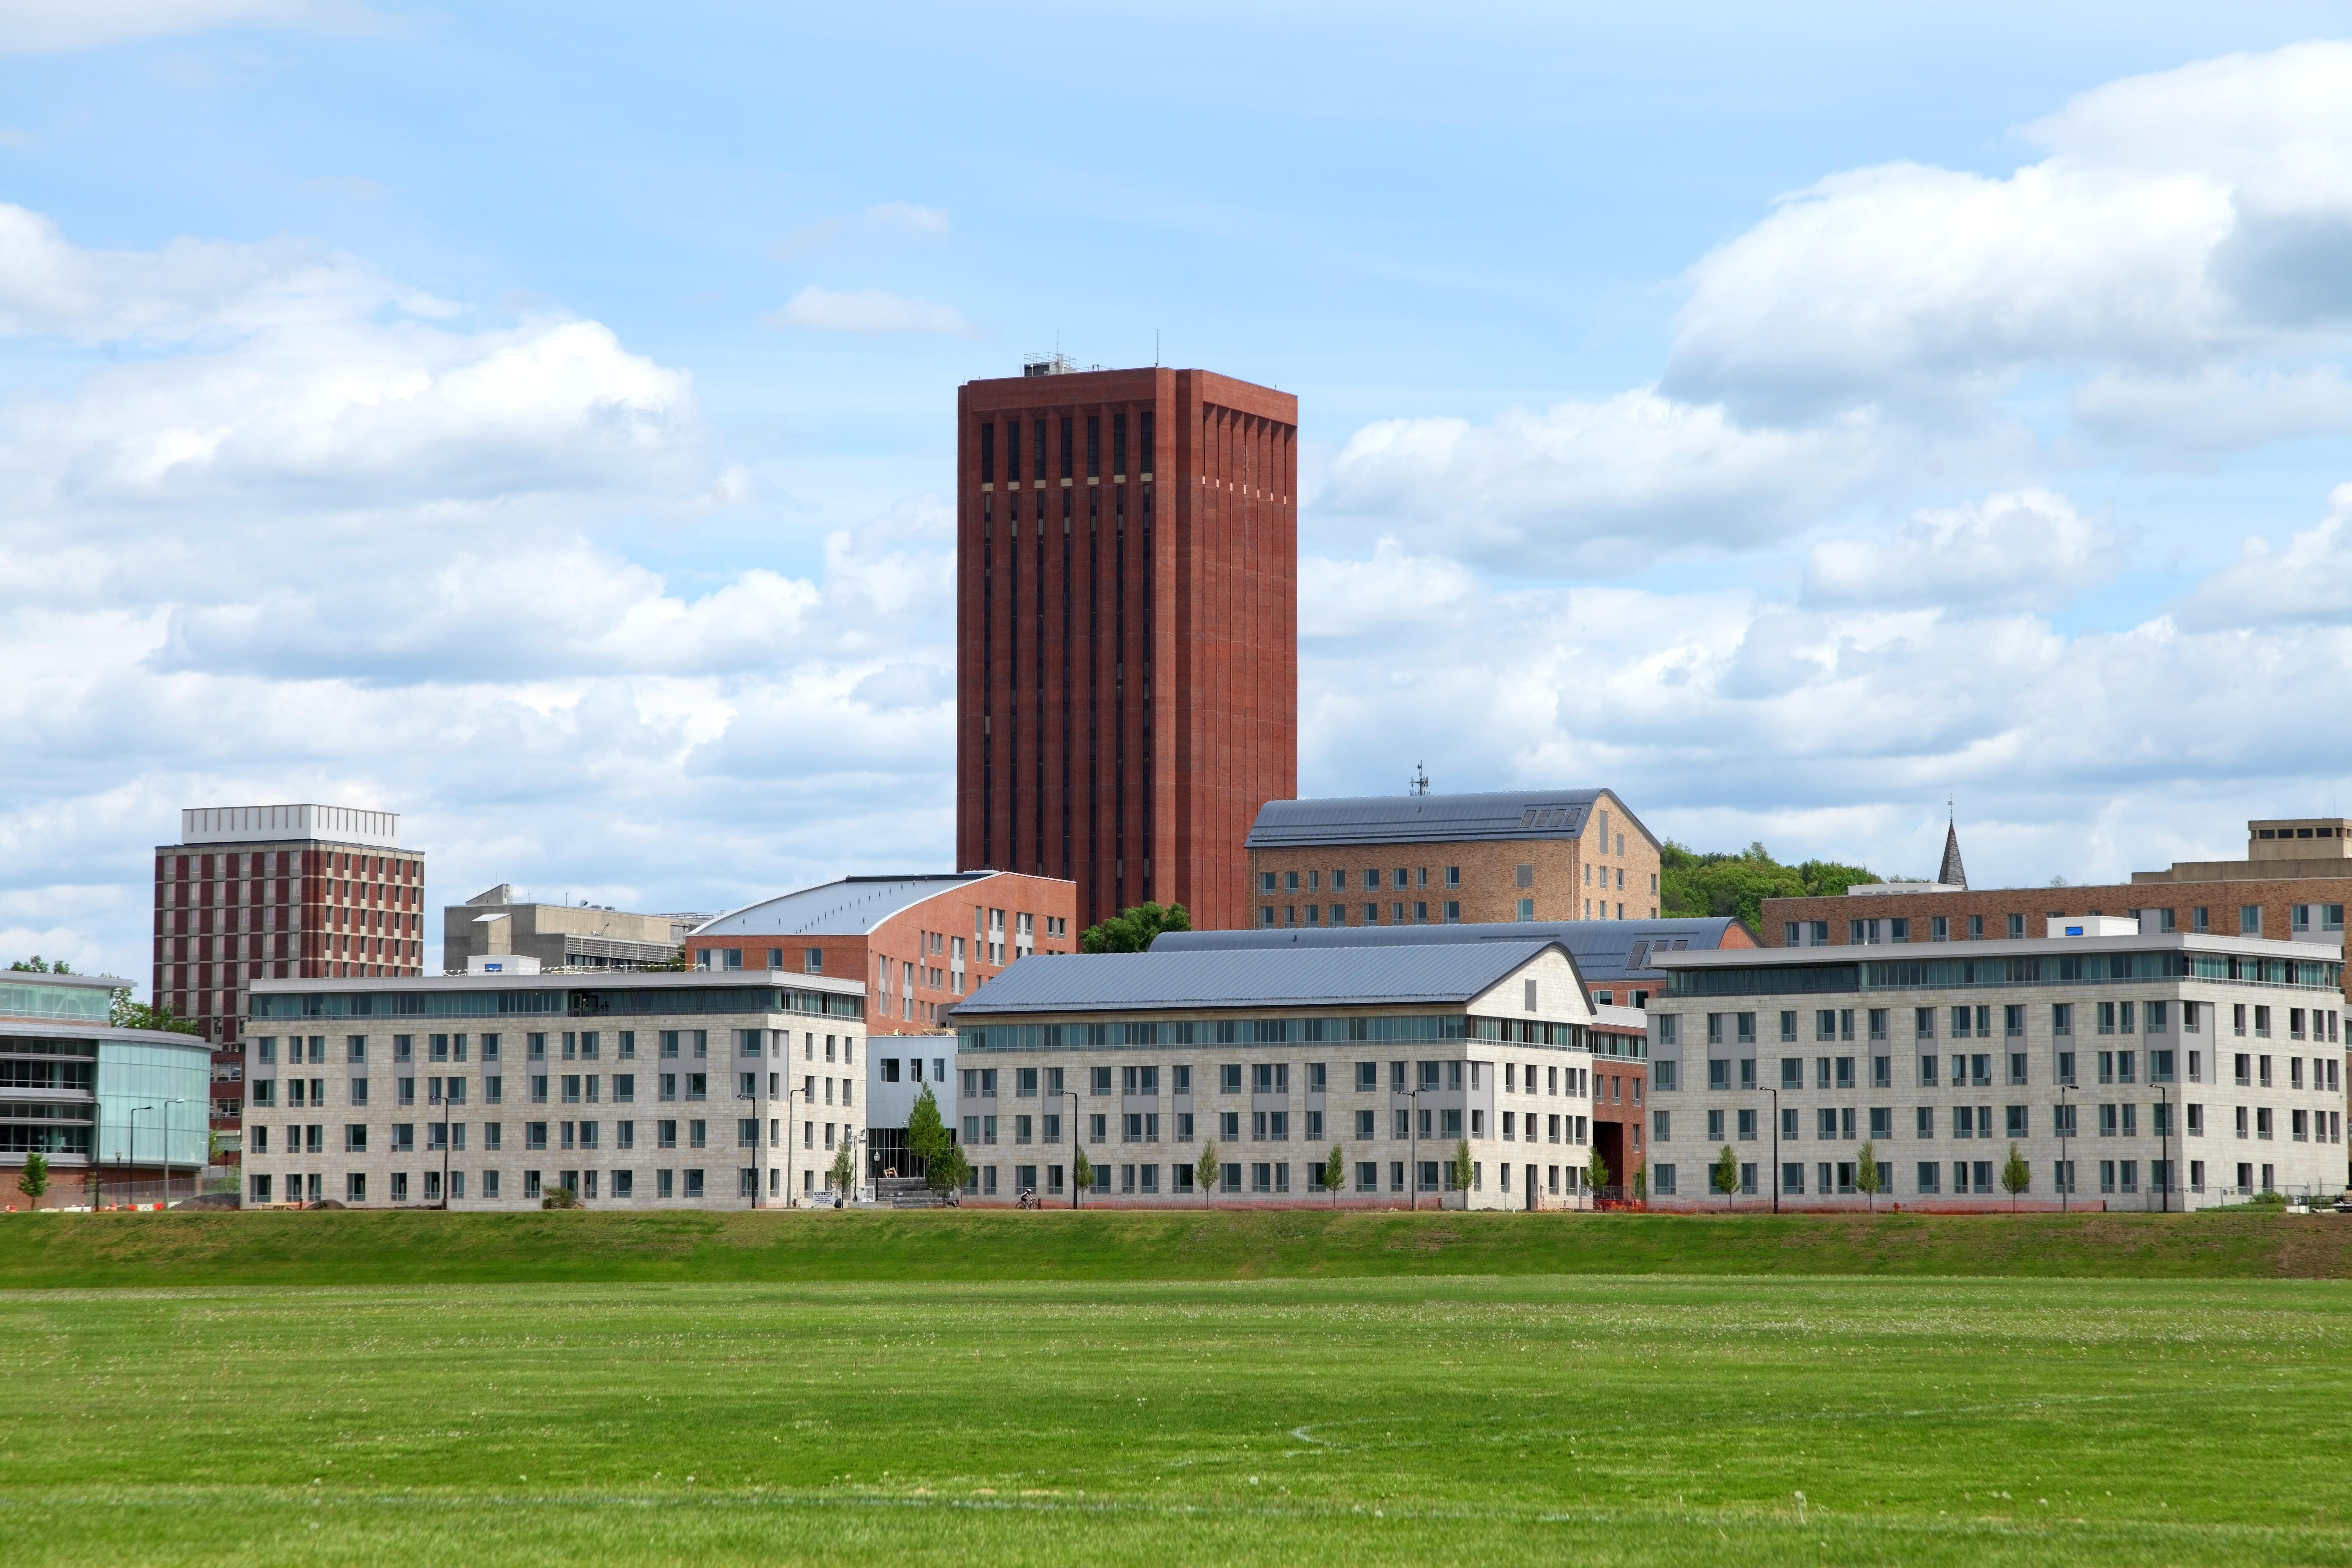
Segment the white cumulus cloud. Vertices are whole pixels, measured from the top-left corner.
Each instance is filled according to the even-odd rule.
[[[2122,564],[2116,541],[2104,526],[2082,516],[2067,498],[2043,489],[1992,495],[1979,503],[1920,510],[1889,537],[1829,539],[1814,545],[1807,556],[1803,596],[1807,604],[1897,606],[2004,605],[2053,609],[2084,589],[2109,579]]]
[[[1743,427],[1720,406],[1695,405],[1639,390],[1600,402],[1564,402],[1539,412],[1510,410],[1482,425],[1452,416],[1391,420],[1363,426],[1333,460],[1318,509],[1345,520],[1376,519],[1412,548],[1443,552],[1505,571],[1620,573],[1692,549],[1749,548],[1784,536],[1851,495],[1877,461],[1874,431],[1864,417],[1803,430]]]
[[[1950,406],[1997,393],[2029,366],[2181,378],[2217,359],[2258,352],[2339,352],[2352,314],[2352,278],[2340,262],[2352,231],[2352,44],[2326,42],[2211,61],[2115,83],[2084,94],[2029,131],[2050,155],[2000,177],[1900,163],[1834,174],[1786,199],[1769,217],[1695,265],[1663,385],[1674,396],[1725,401],[1748,417],[1795,418],[1881,400],[1922,407]]]

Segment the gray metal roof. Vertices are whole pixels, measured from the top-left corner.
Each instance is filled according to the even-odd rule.
[[[1622,921],[1518,922],[1204,931],[1162,933],[1154,942],[1152,952],[1375,947],[1497,942],[1557,941],[1567,948],[1587,986],[1648,980],[1664,984],[1664,972],[1651,960],[1652,953],[1721,948],[1736,916]]]
[[[941,894],[1003,873],[993,871],[854,877],[762,900],[710,919],[688,934],[698,937],[743,936],[865,935],[908,907]]]
[[[1022,958],[954,1008],[955,1019],[1007,1014],[1125,1011],[1210,1007],[1282,1007],[1466,1004],[1558,942],[1537,939],[1512,942],[1259,951],[1230,949],[1122,954],[1052,954]]]
[[[253,994],[363,994],[445,992],[573,991],[670,989],[776,988],[863,995],[863,980],[758,968],[739,970],[570,970],[549,972],[332,978],[261,978],[248,983]]]
[[[1600,789],[1538,790],[1493,793],[1332,798],[1269,802],[1261,808],[1245,845],[1259,848],[1486,840],[1538,840],[1580,837],[1596,805],[1605,792]],[[1654,846],[1657,841],[1620,800],[1616,807],[1623,821]]]

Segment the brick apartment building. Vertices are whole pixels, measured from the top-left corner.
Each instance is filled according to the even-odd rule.
[[[963,872],[939,875],[853,877],[755,903],[708,921],[687,936],[688,964],[696,970],[751,970],[862,979],[867,988],[866,1027],[875,1035],[937,1032],[949,1007],[1016,960],[1033,953],[1074,953],[1075,889],[1068,881],[1003,872]]]
[[[2306,941],[2342,940],[2346,904],[2352,901],[2352,818],[2256,819],[2248,824],[2248,852],[2244,859],[2176,863],[2165,871],[2134,873],[2129,883],[1989,889],[1969,888],[1954,835],[1948,835],[1944,867],[1935,883],[1859,884],[1843,896],[1766,900],[1761,910],[1762,940],[1770,946],[1856,945],[2023,939],[2039,936],[2050,919],[2095,916],[2138,917],[2148,934],[2179,932]]]
[[[245,1026],[254,979],[410,976],[424,973],[424,853],[398,847],[398,815],[315,804],[184,809],[182,840],[156,848],[152,997],[194,1021],[215,1049],[211,1129],[234,1151],[242,1127]]]
[[[1247,838],[1247,923],[1258,928],[1655,919],[1660,909],[1660,844],[1605,788],[1272,801],[1261,809]]]
[[[1289,395],[1198,369],[1073,370],[1057,356],[1026,365],[1023,376],[967,382],[958,392],[958,593],[957,866],[1072,881],[1080,929],[1144,900],[1181,903],[1201,927],[1238,926],[1248,918],[1241,844],[1262,804],[1297,795],[1297,400]]]

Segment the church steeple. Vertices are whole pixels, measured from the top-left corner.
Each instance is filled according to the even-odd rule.
[[[1948,835],[1941,865],[1937,878],[1937,883],[1966,888],[1967,879],[1957,836],[1956,822],[1948,816]]]

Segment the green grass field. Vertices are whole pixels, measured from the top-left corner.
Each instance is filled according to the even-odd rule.
[[[1361,1211],[1103,1211],[744,1212],[441,1214],[425,1211],[8,1216],[0,1222],[0,1289],[155,1285],[959,1279],[1076,1280],[1570,1274],[2026,1276],[2147,1279],[2352,1278],[2352,1217],[2242,1209],[2184,1215],[1664,1215]]]
[[[1143,1258],[1124,1279],[1100,1257],[1077,1279],[926,1279],[925,1258],[995,1240],[1014,1268],[1052,1234],[1034,1215],[777,1215],[764,1246],[671,1237],[669,1265],[799,1249],[869,1279],[575,1279],[517,1252],[505,1267],[537,1281],[0,1290],[0,1522],[12,1561],[67,1563],[2352,1563],[2352,1495],[2336,1467],[2352,1428],[2352,1292],[2332,1279],[2263,1278],[2323,1254],[2272,1216],[2200,1216],[2119,1244],[2236,1279],[1948,1278],[1901,1268],[1842,1278],[1423,1272],[1486,1243],[1460,1215],[1322,1234],[1326,1278],[1235,1278],[1309,1243],[1257,1215],[1223,1238],[1129,1227]],[[373,1237],[394,1268],[422,1277],[425,1248],[390,1215],[270,1215],[249,1235],[179,1216],[92,1216],[0,1226],[0,1280],[58,1273],[76,1226],[92,1269],[131,1269],[131,1236],[216,1273],[222,1258],[267,1244],[283,1271],[320,1268]],[[1574,1243],[1624,1262],[1681,1233],[1632,1220]],[[1814,1258],[1831,1245],[1806,1225],[1720,1237],[1767,1263],[1773,1237]],[[481,1267],[496,1226],[446,1230],[444,1271]],[[1063,1232],[1073,1250],[1105,1249],[1123,1233],[1106,1219]],[[2045,1275],[2070,1236],[2024,1225]],[[604,1225],[569,1234],[646,1268]],[[2022,1264],[2021,1245],[1975,1242]],[[1842,1244],[1869,1258],[1868,1226]]]

